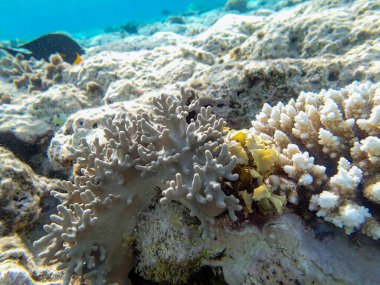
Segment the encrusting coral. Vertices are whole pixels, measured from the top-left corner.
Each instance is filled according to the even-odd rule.
[[[239,174],[239,180],[234,183],[235,187],[243,201],[244,207],[244,212],[249,214],[254,212],[252,206],[255,204],[261,214],[282,213],[283,207],[286,203],[286,193],[282,193],[271,185],[269,179],[271,173],[275,171],[275,166],[278,160],[278,153],[273,145],[267,140],[262,139],[247,129],[241,130],[231,130],[226,137],[226,141],[229,147],[230,152],[238,158],[238,163],[234,171]]]
[[[199,108],[198,100],[191,100],[194,96],[193,92],[181,89],[181,98],[174,99],[164,94],[154,100],[153,116],[144,112],[129,120],[125,115],[105,119],[105,130],[106,144],[100,144],[97,138],[91,146],[83,140],[81,150],[72,149],[73,155],[76,161],[74,182],[62,182],[59,186],[67,192],[52,191],[52,195],[62,202],[58,207],[58,213],[51,216],[52,223],[43,227],[48,234],[34,243],[36,247],[44,250],[38,255],[49,264],[60,262],[59,268],[66,270],[64,281],[68,285],[73,275],[82,276],[92,284],[102,284],[111,282],[128,283],[127,275],[133,264],[133,257],[131,235],[136,223],[138,212],[149,204],[156,189],[162,189],[162,204],[175,199],[190,209],[191,215],[199,218],[204,236],[212,236],[212,226],[216,217],[227,209],[232,220],[237,220],[235,212],[242,209],[238,199],[232,195],[228,196],[221,189],[221,179],[232,181],[238,179],[238,175],[232,173],[238,159],[231,155],[224,140],[226,133],[224,119],[216,119],[211,107]],[[189,114],[200,109],[194,121]]]
[[[375,239],[380,239],[380,229],[378,213],[376,209],[379,203],[380,131],[380,84],[364,83],[355,82],[339,91],[331,90],[322,90],[319,94],[313,93],[301,93],[297,100],[292,99],[286,105],[279,103],[273,107],[265,103],[262,111],[252,123],[251,131],[262,138],[270,141],[276,145],[279,151],[279,160],[283,173],[279,173],[270,177],[272,185],[281,184],[279,180],[285,177],[290,178],[298,184],[299,189],[306,189],[310,191],[300,191],[310,200],[309,209],[315,211],[318,216],[344,229],[347,234],[359,230]],[[298,197],[293,196],[289,201],[298,204]],[[362,195],[369,200],[363,202]]]

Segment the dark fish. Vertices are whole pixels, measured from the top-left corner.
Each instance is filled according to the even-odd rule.
[[[56,33],[52,34],[47,34],[40,37],[27,43],[22,44],[17,47],[20,48],[27,49],[31,53],[26,53],[13,48],[1,47],[0,45],[0,49],[2,49],[14,56],[18,54],[22,54],[25,59],[29,59],[33,57],[39,60],[44,59],[45,61],[49,61],[49,58],[52,54],[59,53],[64,61],[73,64],[79,64],[82,60],[81,55],[85,53],[84,49],[80,47],[78,43],[65,34]]]
[[[161,12],[161,14],[167,16],[171,14],[171,12],[169,10],[165,9],[164,8]]]
[[[132,23],[126,23],[126,24],[121,26],[120,28],[126,32],[130,34],[137,34],[138,32],[138,28],[136,24]]]

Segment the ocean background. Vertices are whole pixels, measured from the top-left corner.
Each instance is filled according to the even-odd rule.
[[[162,0],[158,1],[154,0],[137,1],[127,0],[110,0],[106,1],[94,0],[56,0],[52,1],[42,0],[19,0],[9,1],[1,0],[0,19],[0,40],[18,39],[23,41],[27,41],[46,33],[53,32],[62,31],[79,36],[95,34],[111,26],[121,25],[132,22],[137,24],[150,23],[162,20],[170,14],[177,14],[191,11],[196,12],[202,12],[223,6],[227,2],[223,0],[192,1],[188,0]]]

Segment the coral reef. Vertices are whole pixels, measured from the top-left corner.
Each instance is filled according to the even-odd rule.
[[[344,1],[327,2],[322,0],[304,2],[294,7],[274,12],[269,11],[235,15],[222,11],[213,11],[200,16],[190,16],[186,25],[199,26],[200,32],[193,34],[177,34],[172,31],[165,31],[161,26],[153,31],[147,31],[153,27],[149,25],[142,27],[139,36],[123,37],[112,34],[93,37],[85,41],[85,45],[89,47],[86,60],[78,66],[64,66],[62,84],[69,82],[81,90],[87,90],[87,83],[96,82],[103,91],[87,97],[91,106],[124,101],[148,93],[159,93],[174,94],[178,88],[177,84],[190,86],[197,91],[201,98],[216,99],[223,98],[223,102],[211,102],[218,117],[222,117],[232,122],[231,128],[239,129],[246,127],[265,102],[273,104],[295,98],[302,91],[318,92],[324,88],[341,88],[355,80],[379,80],[378,66],[374,58],[379,58],[378,51],[379,42],[378,31],[380,17],[375,1],[358,0],[350,2]],[[338,39],[335,44],[334,37]]]
[[[133,249],[136,245],[140,247],[138,272],[150,279],[174,282],[186,282],[194,271],[200,270],[202,264],[221,251],[214,245],[194,251],[192,258],[184,259],[179,256],[169,258],[165,253],[164,248],[156,247],[154,259],[150,256],[156,240],[147,240],[145,246],[141,242],[141,232],[134,232],[139,215],[153,200],[156,195],[163,196],[160,201],[163,205],[174,199],[190,210],[190,216],[196,216],[200,221],[204,237],[211,236],[223,241],[220,222],[226,219],[215,221],[215,217],[227,210],[232,221],[237,220],[235,213],[243,208],[239,203],[243,202],[244,212],[252,217],[262,214],[283,213],[286,202],[298,203],[297,190],[305,192],[302,187],[310,189],[309,200],[321,199],[320,205],[333,211],[325,214],[325,219],[340,212],[340,220],[346,231],[355,230],[359,221],[361,230],[376,239],[377,221],[353,194],[344,196],[343,190],[352,192],[358,185],[358,171],[350,171],[350,164],[339,157],[351,153],[342,147],[332,147],[332,143],[326,143],[326,132],[331,132],[336,141],[344,141],[344,145],[366,144],[367,139],[353,136],[353,121],[363,131],[362,135],[376,133],[376,123],[377,85],[355,83],[340,91],[323,91],[319,94],[305,93],[285,106],[280,103],[275,107],[265,106],[250,130],[226,130],[224,120],[217,120],[210,107],[199,109],[199,102],[194,93],[182,90],[179,100],[163,94],[153,101],[153,113],[143,112],[128,119],[125,114],[106,118],[104,122],[104,137],[96,137],[92,144],[83,140],[80,149],[72,149],[74,161],[74,182],[62,182],[61,186],[65,191],[53,191],[53,195],[61,201],[57,214],[51,215],[52,223],[44,227],[48,234],[34,244],[45,249],[39,256],[49,264],[59,262],[59,268],[65,269],[65,283],[70,282],[72,275],[81,276],[94,284],[106,282],[127,282],[126,274],[132,267],[135,259]],[[376,186],[369,171],[374,166],[367,163],[376,160],[373,151],[371,156],[361,155],[356,164],[368,167],[368,178],[375,185],[366,191],[376,198]],[[318,161],[328,163],[331,170],[335,159],[337,174],[314,162],[314,154],[319,154]],[[175,275],[167,273],[168,268],[174,266],[182,269]],[[291,145],[290,141],[296,142],[311,153],[301,153],[297,145]],[[336,128],[342,125],[343,115],[346,122],[351,122],[350,128]],[[345,185],[351,181],[338,176],[351,174],[353,183]],[[157,260],[155,270],[149,268],[150,260]],[[339,201],[340,209],[335,209],[331,204]],[[197,112],[196,120],[189,116],[193,111]],[[318,136],[314,134],[318,122],[320,127]],[[233,196],[224,193],[236,193],[241,200]],[[307,115],[313,123],[307,124]],[[290,278],[284,269],[284,278]],[[367,104],[356,108],[360,102]],[[174,235],[172,242],[178,242]],[[199,241],[194,237],[195,246]],[[279,267],[286,266],[280,261]],[[341,187],[338,193],[335,187]],[[346,112],[342,115],[338,110]],[[347,133],[352,136],[343,137]]]
[[[220,178],[233,181],[239,176],[232,173],[237,159],[229,154],[228,147],[223,138],[225,122],[221,119],[217,120],[210,107],[200,109],[195,121],[186,122],[189,114],[197,109],[199,104],[192,92],[181,89],[181,97],[176,99],[163,95],[153,101],[153,117],[144,112],[130,120],[124,115],[106,119],[105,137],[107,142],[100,144],[97,137],[90,146],[84,139],[81,150],[72,149],[76,161],[74,182],[63,182],[59,185],[66,191],[52,191],[53,196],[62,202],[57,208],[59,212],[51,216],[52,223],[43,227],[47,232],[46,236],[35,242],[36,247],[45,249],[38,255],[48,263],[63,262],[58,268],[66,268],[64,283],[68,284],[73,274],[81,275],[95,285],[105,282],[125,282],[133,261],[130,235],[135,227],[139,211],[149,204],[155,188],[162,189],[162,204],[175,199],[190,209],[190,216],[195,216],[200,220],[204,236],[211,236],[215,217],[227,210],[232,220],[236,220],[235,211],[242,210],[238,199],[232,195],[228,196],[221,190]]]
[[[305,59],[320,56],[328,58],[327,54],[337,59],[336,55],[344,55],[348,56],[354,52],[367,56],[371,54],[375,55],[377,52],[376,48],[368,46],[371,43],[378,44],[377,40],[379,35],[378,3],[375,1],[353,1],[349,3],[342,1],[335,1],[326,5],[326,1],[320,0],[299,5],[291,10],[284,10],[269,16],[272,22],[268,22],[264,23],[260,22],[253,25],[247,22],[247,25],[251,25],[251,30],[253,33],[250,38],[241,45],[242,57],[259,58],[263,59],[290,58],[301,58]],[[366,72],[363,68],[359,68],[362,72]]]
[[[236,13],[222,8],[203,13],[186,13],[159,22],[140,25],[136,35],[121,30],[78,39],[86,48],[86,57],[80,65],[65,65],[57,55],[48,63],[20,58],[4,58],[0,63],[0,142],[33,168],[34,172],[71,181],[57,183],[52,197],[44,195],[50,180],[31,174],[31,170],[13,156],[0,152],[6,164],[0,174],[1,215],[0,232],[7,235],[0,237],[0,283],[23,284],[91,283],[95,284],[126,283],[128,271],[133,283],[198,284],[375,284],[379,279],[379,207],[380,202],[378,84],[364,82],[379,82],[380,10],[378,0],[268,0],[227,2],[246,3],[247,12]],[[197,93],[183,93],[181,98],[176,98],[180,86],[190,87]],[[31,244],[38,239],[39,258]],[[250,123],[261,110],[254,127],[248,131]],[[211,5],[208,1],[196,1],[201,5]],[[38,264],[43,257],[48,265]]]
[[[262,111],[256,117],[251,130],[257,135],[274,143],[279,150],[279,162],[284,173],[298,184],[300,189],[307,188],[310,201],[309,210],[316,211],[318,216],[344,229],[347,234],[359,230],[375,239],[380,239],[380,225],[377,211],[378,203],[378,187],[379,179],[378,172],[380,165],[380,132],[379,128],[380,108],[380,84],[364,83],[355,82],[340,90],[323,90],[319,93],[304,92],[295,100],[290,100],[286,105],[279,103],[273,107],[265,103]],[[365,195],[373,204],[363,203],[361,196]],[[271,180],[275,184],[277,179],[274,175]],[[293,197],[293,202],[297,203],[298,199]]]

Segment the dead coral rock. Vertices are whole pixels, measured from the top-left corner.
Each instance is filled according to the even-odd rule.
[[[367,238],[359,239],[361,246],[355,246],[351,240],[338,230],[317,226],[313,229],[305,225],[303,221],[293,214],[286,213],[267,222],[261,230],[254,226],[247,225],[241,231],[231,230],[221,231],[217,241],[214,246],[222,246],[226,249],[223,258],[214,260],[210,259],[204,263],[222,267],[225,279],[228,284],[262,284],[266,285],[277,284],[361,284],[364,280],[371,285],[380,276],[376,268],[376,260],[380,260],[380,252],[378,246],[372,241]],[[325,230],[325,237],[315,238],[323,232]]]
[[[37,220],[40,214],[40,203],[41,197],[48,194],[48,189],[52,182],[45,178],[35,174],[29,166],[19,160],[9,151],[4,148],[0,147],[0,158],[1,162],[0,167],[0,220],[3,224],[3,234],[16,231],[25,231],[31,224]]]
[[[197,226],[188,224],[194,222],[192,218],[187,215],[185,207],[178,205],[165,205],[158,203],[154,205],[154,210],[147,209],[140,215],[138,224],[134,235],[136,240],[136,249],[139,261],[136,270],[139,275],[148,280],[155,280],[155,282],[161,282],[171,284],[189,284],[189,279],[192,274],[197,274],[201,267],[203,258],[216,254],[218,250],[206,252],[207,250],[201,246],[204,241],[197,232]]]
[[[48,136],[50,137],[52,133],[65,123],[67,116],[72,113],[83,108],[90,107],[84,91],[82,91],[70,84],[52,86],[47,90],[33,96],[27,96],[27,98],[21,96],[13,99],[11,104],[4,104],[0,105],[0,135],[2,135],[10,133],[22,141],[33,145],[41,138]]]
[[[14,234],[0,238],[0,284],[5,285],[57,285],[62,284],[62,272],[50,266],[44,266],[38,265],[32,252],[27,247],[24,240],[18,234]]]
[[[347,284],[351,285],[360,284],[364,280],[369,284],[375,283],[380,274],[377,269],[377,263],[380,259],[380,250],[374,241],[364,236],[359,237],[356,243],[338,229],[328,225],[319,223],[308,225],[297,216],[286,210],[283,215],[271,218],[259,226],[248,223],[238,225],[229,221],[227,217],[219,217],[216,222],[216,240],[205,240],[196,235],[197,226],[180,205],[162,205],[158,204],[142,214],[135,235],[137,239],[138,264],[137,271],[141,276],[151,280],[159,280],[173,284],[186,283],[190,275],[197,275],[201,267],[210,266],[214,272],[221,271],[226,283],[243,285],[254,284],[270,285],[275,284],[329,284],[336,285]]]
[[[203,68],[204,64],[198,63],[189,57],[183,57],[186,52],[183,48],[173,46],[166,46],[163,48],[157,48],[153,50],[144,50],[128,52],[129,53],[103,51],[89,58],[80,65],[73,66],[64,72],[65,79],[79,87],[85,89],[87,84],[94,81],[100,85],[107,92],[112,83],[119,80],[129,80],[133,82],[134,88],[140,90],[151,91],[163,88],[167,85],[172,84],[189,79],[194,73]]]
[[[121,79],[123,80],[118,80],[112,83],[111,84],[108,89],[105,95],[104,100],[106,104],[110,104],[115,102],[119,102],[129,100],[131,100],[138,97],[142,95],[143,91],[139,89],[137,85],[131,80],[125,79]]]

